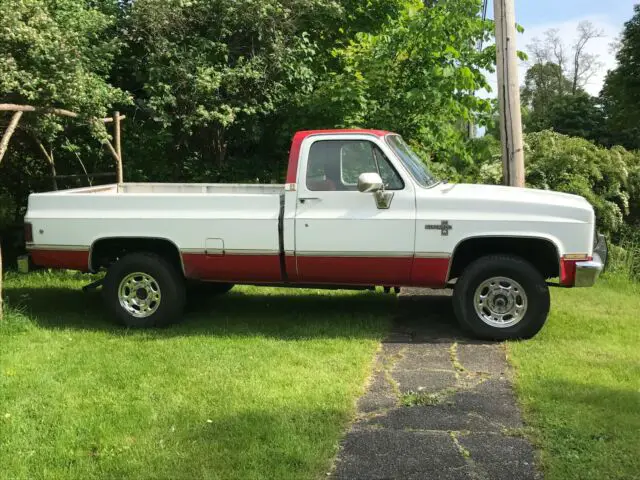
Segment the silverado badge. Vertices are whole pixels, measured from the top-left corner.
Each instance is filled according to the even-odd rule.
[[[448,236],[449,231],[453,228],[449,223],[447,220],[442,220],[440,224],[426,224],[425,227],[426,230],[440,230],[441,234],[441,236]]]

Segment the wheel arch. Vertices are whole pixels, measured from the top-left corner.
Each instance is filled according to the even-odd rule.
[[[469,264],[482,256],[494,254],[509,254],[516,255],[528,261],[546,278],[551,278],[559,275],[561,266],[561,247],[556,239],[540,235],[511,235],[488,234],[484,235],[475,235],[461,239],[455,246],[452,253],[446,280],[448,282],[458,277]]]
[[[181,252],[177,244],[168,238],[160,237],[130,236],[109,236],[94,239],[89,250],[89,270],[94,272],[103,267],[107,267],[119,258],[128,253],[145,252],[154,253],[160,256],[166,260],[184,275],[185,271]]]

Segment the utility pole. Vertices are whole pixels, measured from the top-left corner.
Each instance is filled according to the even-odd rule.
[[[524,159],[519,85],[517,68],[515,11],[514,0],[494,0],[495,35],[496,39],[498,90],[501,138],[504,179],[505,184],[511,186],[524,187]]]

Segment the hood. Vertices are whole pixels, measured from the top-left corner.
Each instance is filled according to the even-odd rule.
[[[435,196],[442,199],[441,205],[445,210],[452,209],[480,213],[511,214],[527,217],[553,217],[559,220],[590,223],[594,223],[594,213],[592,207],[585,198],[577,195],[545,190],[489,185],[467,184],[443,184],[432,188],[438,189],[440,194]]]

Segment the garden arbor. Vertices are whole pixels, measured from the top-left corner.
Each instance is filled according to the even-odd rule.
[[[0,105],[0,112],[11,112],[12,116],[6,129],[1,133],[0,142],[0,164],[8,149],[11,138],[18,127],[22,117],[25,113],[36,112],[52,114],[65,117],[76,118],[81,118],[77,113],[65,109],[55,108],[49,109],[27,105],[13,104],[5,103]],[[110,140],[104,140],[103,143],[107,148],[115,160],[117,184],[123,182],[122,154],[121,149],[121,127],[120,123],[125,117],[116,111],[112,117],[97,119],[89,119],[89,122],[97,122],[103,124],[114,123],[113,145]],[[76,177],[73,175],[57,176],[55,170],[54,158],[52,152],[47,152],[42,143],[38,141],[39,147],[50,166],[54,186],[57,190],[56,178],[65,177]],[[2,284],[3,269],[2,266],[2,252],[0,247],[0,319],[2,319],[3,313]],[[96,174],[103,176],[112,174]]]

